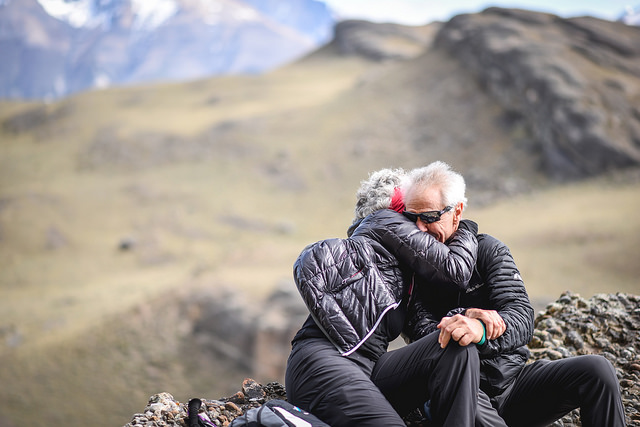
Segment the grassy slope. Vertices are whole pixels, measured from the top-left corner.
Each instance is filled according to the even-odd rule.
[[[82,318],[121,310],[150,293],[159,292],[197,274],[223,269],[233,269],[248,254],[258,255],[259,263],[269,265],[280,255],[271,251],[258,251],[246,245],[248,240],[268,247],[293,240],[274,231],[289,224],[305,234],[304,214],[296,212],[296,204],[308,204],[316,197],[315,192],[284,193],[263,177],[261,158],[277,157],[278,147],[255,147],[256,155],[250,154],[239,160],[223,158],[138,169],[134,167],[81,169],[77,158],[99,130],[113,122],[121,132],[135,134],[150,128],[157,132],[165,131],[186,138],[199,125],[187,105],[201,106],[208,93],[228,101],[218,114],[213,111],[204,127],[261,109],[261,114],[276,114],[280,102],[294,109],[325,98],[351,83],[353,71],[341,79],[342,70],[337,71],[333,87],[327,84],[312,97],[315,87],[305,93],[309,95],[285,102],[281,93],[299,93],[299,72],[289,79],[286,70],[277,77],[261,79],[224,79],[187,85],[110,91],[85,94],[67,101],[75,113],[54,126],[54,138],[40,137],[38,130],[22,135],[4,135],[1,147],[0,183],[2,192],[2,242],[0,258],[4,267],[0,278],[5,301],[12,301],[5,322],[12,322],[14,314],[27,336],[63,305],[67,326],[77,323],[68,318],[76,313]],[[16,301],[35,303],[31,320],[25,326]],[[117,252],[118,243],[123,237],[136,240],[136,250],[130,253]],[[120,108],[121,99],[138,99],[136,108]],[[237,225],[226,223],[220,219],[235,216],[243,220]],[[45,289],[48,298],[33,300]],[[83,308],[97,300],[100,308]],[[48,247],[63,239],[58,250]],[[298,247],[297,235],[293,244],[283,243]]]
[[[147,306],[163,306],[193,287],[237,287],[259,300],[279,281],[290,277],[291,264],[305,244],[324,238],[342,236],[351,218],[354,191],[367,172],[385,166],[413,167],[441,157],[467,172],[474,163],[507,174],[500,160],[518,155],[510,146],[512,136],[493,124],[499,112],[489,98],[472,94],[477,89],[452,62],[433,52],[407,64],[372,65],[355,59],[337,58],[327,49],[295,65],[263,77],[229,77],[176,85],[128,88],[88,93],[44,107],[58,118],[17,134],[0,128],[0,302],[2,341],[0,345],[0,382],[7,385],[0,392],[0,426],[26,414],[28,425],[117,425],[142,408],[149,394],[166,390],[183,399],[199,394],[215,398],[219,392],[210,382],[225,372],[199,372],[202,360],[180,354],[180,313],[168,310],[160,319]],[[486,231],[505,241],[512,249],[533,299],[542,304],[568,288],[587,296],[597,292],[625,291],[639,293],[637,252],[640,229],[640,187],[635,183],[617,185],[600,180],[538,191],[483,208],[471,208],[468,213]],[[145,159],[154,157],[145,144],[149,134],[173,136],[181,148],[197,150],[195,156],[177,162],[168,154],[149,163],[87,160],[88,147],[101,140],[109,155],[121,160],[131,153]],[[1,104],[0,122],[35,107],[27,104]],[[230,136],[216,132],[210,143],[220,145],[200,156],[203,134],[226,126],[232,129]],[[424,121],[430,134],[412,139],[406,128]],[[426,92],[437,101],[416,112],[410,108]],[[124,237],[136,242],[132,251],[120,252],[116,248]],[[537,183],[531,164],[523,163],[524,176]],[[475,151],[475,141],[492,141]],[[45,406],[32,411],[34,400]]]

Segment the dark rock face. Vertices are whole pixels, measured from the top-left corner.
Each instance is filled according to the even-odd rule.
[[[297,293],[296,288],[289,282],[284,282],[265,300],[265,307],[253,307],[240,295],[232,291],[201,297],[197,304],[198,316],[193,325],[193,335],[201,351],[209,352],[230,361],[234,361],[238,368],[256,378],[280,378],[284,372],[290,346],[290,341],[308,315],[306,307]]]
[[[620,384],[627,422],[630,427],[640,427],[640,296],[625,294],[599,294],[587,300],[573,293],[564,293],[558,300],[539,313],[536,319],[534,337],[529,346],[532,352],[531,361],[541,359],[558,359],[585,354],[601,354],[609,360],[615,368]],[[242,390],[230,397],[213,400],[204,400],[203,410],[217,426],[226,426],[235,418],[251,408],[256,407],[271,399],[286,399],[284,387],[276,381],[263,386],[250,378],[242,383]],[[187,402],[178,402],[168,393],[160,393],[151,397],[143,413],[135,414],[130,422],[124,427],[146,426],[165,427],[186,426]],[[575,410],[554,424],[554,426],[581,426],[579,411]]]
[[[562,19],[552,15],[521,10],[490,8],[480,14],[456,16],[444,25],[436,37],[434,45],[449,52],[475,75],[482,86],[498,100],[504,108],[522,121],[534,136],[543,155],[544,167],[555,178],[561,180],[581,178],[620,168],[640,165],[640,117],[637,106],[637,96],[640,83],[640,28],[588,17],[568,19]]]

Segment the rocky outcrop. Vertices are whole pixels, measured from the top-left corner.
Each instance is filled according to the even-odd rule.
[[[357,55],[374,61],[393,60],[404,60],[416,57],[422,53],[430,46],[439,24],[435,23],[427,26],[415,27],[389,23],[385,24],[372,23],[367,21],[347,20],[336,24],[333,43],[342,55]]]
[[[524,126],[532,135],[542,154],[545,169],[555,178],[561,180],[581,178],[620,168],[640,165],[640,110],[637,105],[640,88],[640,28],[589,17],[563,19],[553,15],[521,10],[490,8],[479,14],[456,16],[444,25],[436,37],[433,46],[447,51],[475,75],[480,83],[508,111],[512,121]]]
[[[625,294],[599,294],[587,300],[568,291],[536,316],[534,337],[529,346],[532,352],[531,361],[541,359],[557,359],[585,354],[601,354],[612,363],[619,378],[628,427],[640,427],[640,296]],[[284,387],[276,381],[263,386],[250,378],[242,383],[242,389],[233,396],[214,400],[203,399],[205,410],[210,419],[217,425],[226,426],[235,418],[251,408],[256,407],[271,399],[286,399]],[[167,392],[152,396],[143,412],[135,415],[125,427],[153,426],[158,427],[186,427],[187,402],[178,402]],[[553,425],[557,426],[581,426],[577,409]]]
[[[534,337],[529,345],[532,353],[531,360],[546,359],[559,359],[581,354],[601,354],[613,364],[620,383],[628,426],[640,426],[640,296],[624,294],[598,294],[588,300],[570,292],[566,292],[555,302],[549,305],[536,317]],[[563,418],[564,425],[580,425],[578,410]]]
[[[257,307],[248,302],[244,296],[233,290],[227,290],[201,295],[192,308],[194,315],[192,333],[200,351],[211,353],[216,357],[235,363],[239,370],[258,379],[267,378],[281,378],[284,371],[292,337],[308,315],[308,311],[298,294],[294,285],[288,281],[283,281],[266,299],[263,305]]]
[[[270,383],[264,386],[251,379],[244,379],[242,386],[242,390],[230,397],[213,400],[202,399],[201,412],[205,412],[209,419],[217,426],[228,426],[231,421],[251,408],[258,407],[267,401],[273,399],[279,399],[286,400],[284,387],[278,383]],[[150,398],[147,406],[142,413],[134,415],[131,422],[124,427],[186,427],[188,415],[188,402],[177,402],[171,394],[164,392],[155,395]]]

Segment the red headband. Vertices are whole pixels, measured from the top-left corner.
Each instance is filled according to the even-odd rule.
[[[390,207],[389,208],[397,212],[402,213],[404,210],[405,206],[403,200],[403,194],[401,190],[401,189],[396,187],[393,194]]]

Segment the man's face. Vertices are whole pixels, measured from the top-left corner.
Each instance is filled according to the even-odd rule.
[[[412,188],[405,194],[404,201],[407,212],[419,213],[431,211],[441,211],[446,207],[443,203],[441,198],[440,189],[434,185],[423,190],[416,188]],[[457,230],[462,212],[462,203],[460,203],[451,210],[443,214],[439,221],[428,223],[420,219],[416,220],[416,224],[421,231],[429,233],[439,241],[443,243]]]

